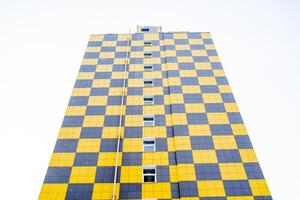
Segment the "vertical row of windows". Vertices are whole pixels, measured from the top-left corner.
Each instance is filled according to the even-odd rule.
[[[143,166],[143,182],[156,182],[156,166]],[[155,152],[155,138],[143,138],[143,151],[146,152]],[[154,115],[144,115],[143,119],[144,125],[145,126],[155,126],[155,119]],[[151,105],[155,104],[154,103],[154,96],[152,95],[148,95],[143,97],[144,106]],[[144,87],[153,87],[154,84],[153,79],[144,79]],[[145,64],[144,67],[144,72],[154,71],[153,70],[153,65],[149,64]],[[152,52],[148,51],[144,51],[144,58],[151,58],[152,56]],[[144,46],[147,47],[152,46],[152,42],[150,41],[144,41]],[[143,32],[149,32],[146,30],[142,29]]]

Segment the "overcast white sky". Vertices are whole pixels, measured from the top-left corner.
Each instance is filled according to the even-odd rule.
[[[164,0],[144,0],[106,1],[76,0],[26,1],[0,0],[0,137],[0,177],[1,199],[37,199],[71,92],[90,33],[127,33],[130,27],[133,33],[138,25],[161,25],[164,31],[210,31],[247,127],[264,173],[274,198],[280,200],[295,199],[299,197],[300,177],[299,135],[300,111],[300,58],[300,1],[294,0],[279,1],[275,0],[238,1]]]

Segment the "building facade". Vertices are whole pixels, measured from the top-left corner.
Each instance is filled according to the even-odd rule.
[[[135,34],[100,34],[91,36],[71,96],[40,194],[39,199],[61,200],[118,199],[187,199],[216,200],[272,200],[271,195],[252,146],[249,137],[209,32],[162,32],[160,27],[139,27]]]

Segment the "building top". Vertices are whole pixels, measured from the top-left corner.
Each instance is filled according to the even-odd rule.
[[[159,26],[137,26],[137,32],[140,33],[148,32],[152,33],[157,32],[161,32],[162,30],[163,29]]]

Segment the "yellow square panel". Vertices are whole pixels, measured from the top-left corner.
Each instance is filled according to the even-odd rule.
[[[112,79],[122,79],[126,77],[127,73],[123,72],[113,72],[111,78]]]
[[[73,88],[72,95],[73,96],[89,96],[90,94],[91,89],[89,88]]]
[[[222,103],[223,101],[221,95],[218,93],[204,93],[202,94],[203,100],[203,102],[206,103]]]
[[[179,77],[169,77],[167,80],[169,85],[172,86],[179,85],[177,86],[181,85],[181,81]]]
[[[163,115],[165,113],[165,109],[164,105],[154,105],[150,106],[144,106],[143,109],[143,114],[145,115],[158,114]]]
[[[217,85],[217,83],[215,77],[199,77],[198,80],[201,86],[202,85]]]
[[[108,96],[122,96],[123,88],[121,87],[111,87],[110,89],[109,87],[109,92]]]
[[[163,95],[163,88],[161,87],[156,87],[150,88],[150,87],[148,88],[143,88],[143,94],[146,95]]]
[[[88,106],[95,106],[106,105],[107,103],[107,96],[90,96],[88,102]]]
[[[175,151],[176,150],[175,147],[175,138],[167,138],[168,151]]]
[[[120,182],[123,183],[141,183],[142,181],[142,166],[122,166],[121,169]]]
[[[75,153],[53,153],[51,158],[49,166],[54,167],[69,167],[73,165],[73,162],[75,157]]]
[[[205,45],[205,49],[208,50],[215,50],[215,46],[212,44],[207,44],[209,45]]]
[[[143,58],[144,57],[144,53],[140,51],[134,51],[130,52],[130,57],[133,58]]]
[[[194,150],[192,151],[193,155],[194,163],[216,163],[218,162],[215,150]]]
[[[115,54],[114,52],[100,52],[99,58],[114,58]]]
[[[126,115],[125,120],[125,126],[132,126],[134,127],[143,126],[143,116],[141,115]]]
[[[202,32],[201,35],[202,38],[205,39],[210,39],[211,38],[211,34],[208,32]]]
[[[129,105],[143,105],[143,96],[137,95],[128,95],[126,98],[126,104]]]
[[[180,104],[184,103],[184,101],[183,94],[170,94],[170,104]]]
[[[236,103],[224,103],[225,108],[226,112],[239,112],[239,111],[238,107]]]
[[[113,190],[114,184],[112,183],[95,183],[94,185],[92,197],[93,200],[107,199],[111,199],[112,197]],[[116,195],[116,199],[119,199],[119,191],[120,185],[118,182],[116,185],[116,189],[115,193]]]
[[[195,69],[200,70],[208,70],[212,69],[211,64],[212,63],[206,62],[195,62],[194,65],[195,65]]]
[[[68,106],[66,111],[65,114],[67,116],[74,116],[85,115],[86,110],[86,106]]]
[[[116,162],[116,152],[99,152],[98,160],[97,165],[98,166],[115,166]],[[118,166],[121,166],[122,158],[122,152],[119,152],[118,155]]]
[[[102,43],[102,47],[108,47],[113,46],[117,46],[116,43],[117,45],[117,41],[103,41]]]
[[[60,184],[56,183],[54,184],[43,184],[42,187],[39,197],[39,200],[50,200],[48,199],[55,200],[64,200],[65,198],[68,186],[68,184]]]
[[[149,72],[144,72],[143,76],[144,74],[143,78],[147,79],[148,78],[152,78],[156,79],[154,78],[162,79],[162,73],[159,71],[153,71]]]
[[[142,142],[143,144],[142,138],[124,138],[123,141],[123,152],[142,152]]]
[[[170,183],[164,183],[161,182],[157,183],[146,183],[142,185],[142,197],[143,199],[147,198],[164,199],[170,199],[171,197],[171,188]]]
[[[76,139],[80,137],[81,128],[79,127],[62,127],[60,130],[58,138],[61,139]]]
[[[185,85],[183,86],[182,87],[182,91],[184,94],[197,93],[201,93],[200,87],[198,86],[189,86]]]
[[[189,44],[192,45],[203,45],[204,44],[202,39],[189,39]]]
[[[191,148],[190,137],[188,136],[175,136],[174,140],[175,144],[176,151],[177,150],[191,150]]]
[[[127,41],[131,39],[131,35],[129,34],[118,34],[118,36],[117,40],[120,41]]]
[[[174,40],[172,39],[164,39],[163,42],[163,44],[168,45],[174,45]]]
[[[165,52],[165,56],[168,57],[176,57],[176,51],[174,50],[166,50]]]
[[[161,65],[166,67],[165,71],[168,70],[178,70],[179,69],[178,64],[179,63],[168,63],[164,65]],[[170,78],[169,76],[168,78]]]
[[[91,35],[89,41],[102,41],[104,37],[104,35],[102,34],[94,34],[96,35]]]
[[[229,124],[229,122],[228,117],[226,113],[207,113],[208,120],[209,124]]]
[[[116,52],[123,52],[130,51],[129,48],[131,47],[123,46],[116,46]]]
[[[225,75],[224,70],[220,69],[216,70],[213,70],[214,76],[217,77],[224,77]]]
[[[111,72],[112,70],[112,65],[110,64],[100,64],[102,65],[97,65],[96,70],[96,72]]]
[[[235,140],[234,136],[228,135],[224,136],[212,136],[215,149],[236,149],[238,148]]]
[[[101,139],[79,139],[78,145],[77,147],[77,151],[75,152],[99,152],[100,150],[100,145]]]
[[[178,33],[174,33],[173,36],[174,39],[188,39],[187,34],[182,32],[176,32]]]
[[[173,125],[186,125],[187,123],[186,115],[185,114],[173,113],[172,116]]]
[[[218,56],[209,56],[208,58],[210,62],[220,62],[220,60]]]
[[[244,124],[231,124],[231,128],[233,132],[234,135],[247,135],[247,130]]]
[[[170,174],[170,182],[178,182],[178,173],[177,166],[175,165],[170,165],[169,168],[170,173],[169,171]]]
[[[96,167],[72,167],[72,169],[70,177],[70,183],[94,183],[96,172]]]
[[[242,163],[220,163],[219,165],[222,178],[222,180],[246,180],[247,178],[247,176],[244,167]]]
[[[135,72],[140,71],[144,71],[144,68],[142,64],[130,64],[130,66],[128,70],[129,71]],[[133,79],[130,79],[127,81],[131,80],[135,80]]]
[[[209,180],[205,181],[197,181],[197,183],[199,191],[199,196],[202,197],[222,197],[226,196],[225,191],[222,180]]]
[[[98,115],[95,115],[91,116],[85,116],[84,119],[83,123],[83,127],[99,127],[103,126],[104,120],[104,116]]]
[[[261,179],[259,180],[249,180],[249,182],[253,196],[267,196],[271,195],[269,189],[265,180]]]
[[[177,62],[180,63],[192,63],[193,62],[193,58],[190,56],[183,56],[185,57],[181,56],[178,56],[177,58]]]
[[[100,52],[101,47],[87,47],[86,50],[86,52]]]
[[[193,56],[207,56],[207,51],[205,50],[193,50],[191,51],[192,55]]]
[[[166,128],[163,126],[156,126],[152,127],[143,127],[143,137],[149,137],[153,138],[158,137],[167,137],[167,135]]]
[[[209,125],[188,125],[189,133],[190,136],[206,136],[211,135],[210,129]]]
[[[175,48],[177,50],[190,50],[190,45],[176,45]]]
[[[95,74],[95,72],[79,72],[77,76],[77,80],[89,79],[93,79]]]
[[[97,65],[98,63],[98,58],[96,59],[83,59],[82,61],[82,65]]]
[[[180,77],[197,77],[197,74],[195,70],[180,70],[179,75],[180,73]]]
[[[128,87],[143,87],[144,85],[144,83],[142,79],[128,79]]]
[[[258,162],[257,159],[256,155],[253,149],[241,149],[239,150],[242,161],[243,162]]]
[[[92,85],[93,88],[98,88],[109,87],[110,85],[110,80],[108,79],[94,79]]]
[[[123,64],[128,63],[128,59],[124,58],[116,58],[113,60],[113,64],[115,65],[119,64]]]
[[[169,164],[168,153],[169,152],[143,152],[142,157],[142,165],[167,165]]]
[[[205,107],[203,103],[198,103],[196,104],[185,104],[185,107],[186,113],[197,113],[201,112],[199,113],[204,113],[206,112]]]
[[[159,40],[159,33],[144,33],[144,41],[151,40]]]
[[[119,133],[119,127],[103,127],[101,138],[118,138]],[[120,130],[121,130],[121,133],[119,134],[123,135],[124,129],[124,128],[123,126]]]
[[[144,45],[143,41],[139,40],[132,40],[131,43],[132,48],[134,46],[144,46]]]
[[[232,93],[231,89],[229,85],[218,85],[218,86],[220,93]]]
[[[194,166],[193,164],[179,164],[177,165],[178,173],[178,177],[179,181],[195,181],[196,179],[195,171]]]

